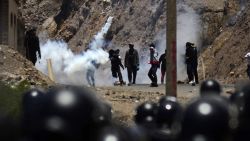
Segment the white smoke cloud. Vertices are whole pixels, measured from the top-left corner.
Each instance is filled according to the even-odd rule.
[[[177,80],[185,80],[187,77],[186,71],[185,56],[185,51],[186,47],[185,46],[186,42],[190,42],[195,43],[195,44],[198,48],[201,44],[201,22],[200,17],[192,8],[187,6],[182,3],[181,3],[176,7],[178,8],[177,15]]]
[[[138,50],[140,58],[140,69],[137,73],[137,82],[141,84],[150,84],[151,82],[151,81],[148,76],[148,72],[151,66],[151,64],[148,64],[148,63],[150,59],[149,54],[150,54],[149,50],[149,46],[141,47],[137,45],[139,44],[135,44],[135,48]],[[152,42],[153,43],[155,43],[156,49],[158,53],[158,59],[159,59],[161,55],[165,52],[166,46],[166,29],[163,29],[157,34]],[[161,73],[160,69],[158,69],[157,72],[158,83],[160,83]]]
[[[185,48],[186,42],[191,42],[195,43],[197,47],[200,47],[201,43],[201,23],[200,16],[191,8],[181,2],[178,4],[177,21],[177,80],[185,80],[187,77],[186,71],[185,56],[186,46]],[[140,64],[141,68],[139,72],[138,73],[138,81],[142,83],[147,83],[147,84],[151,82],[147,75],[148,72],[150,68],[150,64],[146,64],[149,60],[149,52],[148,47],[141,47],[139,53],[141,57]],[[164,53],[166,48],[166,29],[164,29],[158,33],[154,39],[156,43],[156,48],[158,52],[158,60],[160,56],[160,55]],[[161,73],[159,68],[157,74],[158,78],[158,82],[160,82]]]
[[[185,56],[186,46],[185,48],[186,42],[192,42],[199,48],[201,44],[201,23],[200,16],[190,7],[184,4],[182,3],[184,2],[179,2],[178,6],[177,19],[177,80],[185,80],[187,77],[186,71]],[[139,50],[140,58],[140,69],[138,72],[137,81],[140,83],[144,83],[148,84],[151,82],[147,75],[149,70],[151,66],[152,65],[148,64],[149,58],[149,52],[148,47],[139,47],[138,50]],[[154,40],[156,44],[156,48],[158,52],[158,58],[159,60],[160,55],[164,53],[166,48],[166,29],[162,29],[155,37]],[[161,73],[159,68],[157,71],[158,81],[159,83],[160,81]]]
[[[86,84],[86,70],[91,68],[96,69],[91,62],[93,60],[102,65],[105,65],[109,60],[109,54],[102,48],[105,42],[104,36],[107,32],[111,25],[113,17],[109,17],[106,23],[101,30],[101,31],[97,33],[91,43],[88,50],[79,54],[75,54],[69,49],[67,44],[63,41],[53,41],[49,40],[44,44],[40,45],[41,54],[41,58],[36,62],[36,68],[42,72],[48,75],[47,64],[47,59],[51,59],[52,61],[53,70],[55,77],[57,83],[66,84],[81,85]],[[107,71],[98,71],[95,73],[103,73],[101,74],[96,74],[99,76],[103,76],[108,78]],[[108,85],[108,82],[103,83],[103,77],[100,82],[96,81],[97,85],[100,83]],[[103,70],[102,66],[100,69]]]
[[[107,20],[106,24],[102,27],[101,31],[96,34],[98,35],[95,35],[94,40],[90,43],[90,47],[91,49],[95,49],[102,48],[105,42],[104,36],[108,31],[112,23],[113,17],[109,17]]]
[[[241,11],[245,9],[246,8],[247,0],[240,0],[240,3]]]

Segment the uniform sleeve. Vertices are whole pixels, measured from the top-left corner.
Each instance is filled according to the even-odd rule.
[[[196,54],[198,54],[197,49],[196,47],[195,50],[194,56],[196,60],[198,59],[198,55]]]
[[[246,58],[250,57],[250,52],[246,54],[245,57]]]
[[[37,43],[36,47],[37,45],[37,49],[40,59],[41,57],[41,53],[40,49],[39,38],[37,36]]]
[[[124,67],[121,60],[121,57],[119,55],[119,64],[124,70]]]
[[[163,61],[164,55],[162,54],[159,59],[159,63],[161,63]]]

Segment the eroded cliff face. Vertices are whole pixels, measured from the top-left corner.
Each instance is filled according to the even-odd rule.
[[[113,23],[106,37],[106,41],[111,42],[112,40],[112,45],[117,46],[124,46],[131,42],[142,46],[154,42],[154,38],[158,32],[166,29],[166,9],[166,0],[146,0],[142,1],[136,0],[114,0],[110,1],[98,0],[65,0],[61,1],[55,0],[50,1],[46,0],[27,0],[20,5],[20,11],[21,11],[27,27],[27,28],[36,25],[41,33],[42,31],[42,37],[46,36],[47,38],[62,39],[70,44],[68,45],[75,51],[83,50],[90,42],[93,37],[101,28],[109,16],[114,17]],[[48,32],[45,36],[43,31]],[[41,14],[41,17],[37,19],[38,18]]]
[[[208,0],[204,1],[196,0],[184,0],[184,2],[195,9],[200,16],[202,23],[202,46],[206,47],[212,44],[216,37],[220,34],[221,30],[226,23],[232,18],[237,15],[237,14],[240,9],[240,1],[236,0]]]
[[[249,42],[250,35],[249,30],[250,32],[250,2],[248,2],[244,11],[240,12],[235,20],[235,24],[230,26],[225,26],[222,30],[220,34],[215,40],[211,46],[205,50],[201,57],[204,61],[205,71],[207,78],[216,78],[227,83],[233,83],[239,80],[243,79],[247,79],[246,69],[247,67],[246,61],[244,57],[246,53],[250,51],[250,40]]]
[[[33,26],[38,27],[38,31],[42,40],[53,39],[62,39],[68,43],[70,47],[74,52],[78,52],[84,50],[89,44],[95,35],[105,23],[109,16],[114,17],[111,28],[105,36],[108,46],[119,48],[126,47],[128,43],[134,43],[138,47],[144,47],[153,42],[157,42],[156,37],[160,33],[164,33],[166,26],[166,0],[20,0],[20,8],[21,15],[24,20],[27,29]],[[243,12],[238,12],[244,9],[246,0],[208,0],[204,1],[198,0],[178,0],[178,4],[181,2],[191,7],[200,15],[201,23],[201,32],[202,46],[205,51],[201,55],[204,61],[206,76],[212,78],[218,78],[222,80],[229,80],[226,82],[232,82],[239,78],[246,77],[244,72],[245,68],[242,57],[241,57],[248,49],[248,33],[246,32],[248,27],[247,16],[250,13],[246,10]],[[241,58],[240,60],[232,59],[233,58]],[[201,72],[199,76],[203,76]]]
[[[92,38],[106,21],[108,16],[114,16],[114,21],[110,30],[110,31],[106,37],[108,41],[112,41],[113,45],[123,46],[129,42],[135,42],[140,46],[144,46],[153,41],[156,34],[165,29],[166,29],[166,4],[166,0],[85,0],[20,0],[20,10],[26,25],[27,29],[33,26],[39,27],[40,31],[46,31],[47,33],[46,38],[62,39],[69,43],[71,48],[76,51],[83,50],[89,43]],[[204,1],[196,0],[177,0],[178,3],[182,2],[193,8],[200,16],[202,23],[202,46],[206,46],[211,45],[214,40],[220,33],[222,27],[230,18],[236,15],[240,8],[240,2],[237,0],[208,0]]]

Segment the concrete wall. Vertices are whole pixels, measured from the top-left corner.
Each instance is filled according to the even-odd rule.
[[[22,21],[18,20],[17,21],[17,28],[18,26],[17,31],[17,48],[18,52],[19,52],[24,56],[26,56],[26,50],[24,45],[25,31],[25,27]]]
[[[26,55],[26,51],[24,45],[24,38],[25,28],[23,22],[18,19],[17,14],[18,16],[18,11],[16,1],[14,0],[0,0],[0,44],[7,45],[13,48],[18,51],[23,55],[25,56]]]
[[[9,37],[8,42],[9,40],[9,46],[10,46],[16,49],[17,51],[17,13],[18,15],[17,5],[15,1],[16,0],[9,0]]]
[[[9,42],[8,37],[8,23],[9,15],[8,13],[9,9],[8,11],[9,7],[8,9],[9,5],[9,1],[8,3],[9,0],[0,0],[0,44],[8,45]]]

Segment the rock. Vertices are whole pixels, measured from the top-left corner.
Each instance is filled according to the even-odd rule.
[[[54,19],[54,17],[51,17],[47,19],[43,24],[39,30],[43,32],[46,31],[50,38],[51,37],[52,37],[56,34],[57,30],[57,25]]]
[[[23,80],[22,79],[22,77],[20,76],[18,76],[14,79],[17,81]]]
[[[235,91],[232,89],[228,90],[227,89],[226,94],[233,94]]]
[[[135,96],[129,96],[130,99],[134,99],[138,97]]]
[[[32,85],[41,86],[45,86],[51,84],[52,84],[48,77],[39,72],[38,70],[34,68],[33,64],[25,59],[22,55],[10,48],[6,46],[1,46],[0,44],[0,46],[2,49],[2,54],[6,59],[2,65],[0,70],[0,74],[1,78],[0,81],[2,81],[8,84],[18,85],[20,83],[24,81],[28,81],[29,84],[29,81]],[[28,62],[30,63],[25,63]]]
[[[236,73],[232,71],[230,73],[231,77],[232,76]]]

